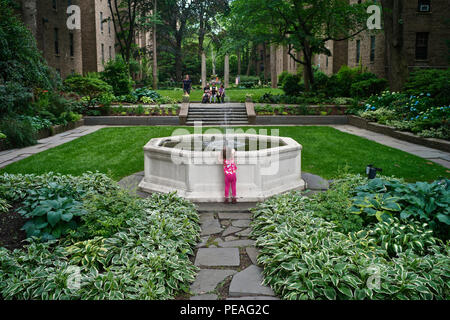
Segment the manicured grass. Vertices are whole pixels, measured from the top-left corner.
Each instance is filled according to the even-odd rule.
[[[431,181],[443,176],[448,177],[450,171],[440,165],[404,152],[356,136],[341,132],[330,127],[301,126],[303,127],[254,127],[257,131],[261,129],[268,129],[267,133],[271,135],[271,130],[278,129],[281,136],[287,136],[291,137],[303,145],[302,158],[302,170],[330,179],[336,176],[339,171],[346,170],[351,173],[359,173],[364,174],[366,165],[372,164],[383,169],[383,175],[392,175],[404,178],[408,181]],[[166,136],[170,136],[177,127],[118,127],[116,128],[105,128],[86,136],[32,156],[3,168],[0,173],[34,173],[39,174],[51,171],[66,174],[78,175],[88,171],[100,171],[117,180],[144,169],[144,161],[143,146],[152,138]],[[192,127],[185,127],[190,132],[194,131]],[[244,132],[250,127],[243,127]]]
[[[226,95],[230,100],[230,102],[245,102],[246,94],[250,94],[253,96],[253,100],[255,101],[266,93],[277,94],[281,94],[285,93],[280,89],[265,88],[261,89],[226,89]],[[179,90],[158,90],[157,92],[163,96],[169,97],[175,99],[179,102],[183,101],[182,100],[183,92],[180,88]],[[201,101],[203,94],[203,90],[191,90],[190,101]]]

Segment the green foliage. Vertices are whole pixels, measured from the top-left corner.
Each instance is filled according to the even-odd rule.
[[[129,67],[123,58],[117,57],[116,59],[108,62],[105,66],[105,70],[101,74],[101,79],[107,83],[113,88],[113,92],[115,96],[126,95],[131,94],[132,90],[133,82],[130,75]]]
[[[25,230],[28,238],[35,237],[43,241],[54,240],[66,235],[69,231],[77,228],[79,221],[78,217],[84,214],[84,210],[81,209],[81,203],[75,199],[81,194],[81,190],[78,190],[79,194],[75,195],[78,192],[67,186],[62,186],[54,182],[50,182],[47,186],[43,186],[38,189],[31,189],[27,190],[28,194],[22,203],[19,213],[28,220],[21,230]]]
[[[372,95],[378,94],[385,90],[387,86],[387,80],[385,79],[369,79],[367,80],[363,80],[352,84],[350,90],[350,96],[353,97],[368,97]]]
[[[291,96],[297,96],[304,90],[304,86],[301,84],[301,80],[300,76],[291,74],[287,75],[286,75],[284,79],[284,83],[282,88],[286,95]]]
[[[23,86],[17,82],[13,82],[9,81],[2,85],[0,81],[0,115],[6,115],[18,111],[27,107],[31,100],[32,96],[31,90]]]
[[[151,99],[152,102],[154,102],[158,101],[161,97],[161,95],[155,91],[144,87],[145,88],[141,88],[137,89],[133,92],[133,96],[136,97],[137,101],[140,101],[145,102],[141,99],[143,98],[147,98],[146,101],[150,101],[147,99]]]
[[[309,204],[309,208],[318,216],[336,225],[336,230],[345,233],[359,230],[363,227],[364,223],[363,219],[359,216],[352,214],[349,209],[351,205],[351,197],[353,190],[356,186],[364,184],[365,178],[359,175],[347,175],[339,179],[335,180],[328,191],[317,193],[313,198]]]
[[[96,98],[98,98],[104,94],[112,94],[112,87],[104,81],[100,79],[93,77],[84,77],[79,75],[68,78],[63,82],[68,90],[79,94],[82,96],[86,97],[88,105],[92,105],[96,103]]]
[[[11,206],[7,201],[7,200],[0,198],[0,214],[3,213],[4,213],[8,212],[11,207]]]
[[[450,189],[448,180],[436,181],[432,183],[420,182],[405,184],[397,180],[387,180],[378,178],[354,189],[357,196],[353,198],[353,205],[352,212],[357,213],[363,213],[369,216],[376,216],[379,221],[383,220],[390,221],[393,216],[400,218],[405,223],[409,223],[412,219],[428,224],[436,236],[444,240],[449,240],[450,210]]]
[[[41,55],[40,50],[37,49],[36,42],[28,28],[24,25],[15,12],[16,4],[10,0],[0,0],[0,15],[2,18],[0,22],[0,87],[5,84],[10,87],[9,92],[11,93],[11,87],[19,87],[28,88],[24,90],[30,93],[30,88],[35,88],[39,87],[48,89],[53,88],[58,84]],[[15,94],[10,94],[10,98],[15,105]],[[22,99],[18,94],[18,100]]]
[[[61,240],[42,243],[33,241],[22,250],[9,251],[0,247],[0,295],[5,299],[148,299],[173,299],[176,294],[189,291],[189,284],[194,281],[197,269],[189,259],[198,240],[200,228],[198,215],[193,204],[182,199],[173,194],[155,194],[144,200],[135,198],[121,191],[118,185],[102,174],[85,174],[81,177],[74,177],[48,174],[41,176],[28,175],[24,176],[4,175],[0,176],[0,196],[18,199],[23,198],[28,188],[51,182],[66,182],[69,187],[77,186],[82,190],[81,195],[86,212],[82,217],[84,224]],[[68,283],[73,275],[74,266],[79,268],[81,287],[77,289],[68,289]],[[92,221],[94,225],[85,225]],[[113,205],[110,212],[108,205]],[[103,233],[104,237],[96,236]]]
[[[446,106],[450,105],[450,69],[447,68],[443,70],[433,69],[420,69],[415,71],[410,74],[408,80],[405,85],[405,92],[410,95],[417,95],[429,93],[434,102],[435,106]]]
[[[249,88],[253,88],[257,86],[260,80],[260,78],[256,76],[249,76],[241,75],[240,77],[240,81],[239,85],[240,87]]]
[[[28,146],[36,144],[35,131],[31,122],[27,119],[22,120],[16,117],[6,117],[0,120],[0,131],[6,135],[6,139],[5,143],[7,148],[19,148]]]
[[[283,71],[278,77],[278,86],[282,88],[284,85],[286,78],[291,74],[287,71]]]
[[[256,239],[256,245],[261,248],[258,261],[264,268],[264,284],[270,285],[276,293],[285,299],[328,299],[335,300],[362,299],[381,300],[414,299],[448,299],[450,291],[448,286],[450,266],[448,258],[449,247],[434,239],[428,234],[422,238],[423,231],[418,224],[406,229],[401,225],[376,225],[374,229],[370,228],[346,235],[337,231],[334,224],[316,216],[315,212],[310,209],[310,199],[294,192],[271,198],[254,209],[253,235]],[[377,273],[381,279],[379,287],[371,281]],[[403,243],[405,238],[412,243]]]

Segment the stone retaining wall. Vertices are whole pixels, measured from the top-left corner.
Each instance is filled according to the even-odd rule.
[[[84,125],[109,125],[132,126],[136,126],[173,125],[179,125],[179,116],[155,116],[151,117],[141,116],[90,116],[84,118]]]
[[[363,118],[351,115],[348,118],[348,124],[364,129],[375,132],[390,136],[397,139],[409,142],[444,151],[450,152],[450,142],[445,140],[432,138],[425,138],[412,134],[414,133],[399,131],[392,127],[388,126],[369,121]]]
[[[334,116],[330,115],[328,116],[257,116],[255,124],[260,125],[328,125],[332,124],[335,125],[344,124],[348,124],[348,119],[346,115],[338,116]]]

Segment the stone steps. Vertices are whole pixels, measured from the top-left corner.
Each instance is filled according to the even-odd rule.
[[[194,125],[196,121],[202,123],[202,125],[207,125],[211,126],[216,125],[247,125],[248,121],[247,112],[245,106],[242,104],[190,104],[186,122],[187,125]]]

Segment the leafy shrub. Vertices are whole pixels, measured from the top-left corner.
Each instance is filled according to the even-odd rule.
[[[133,93],[133,95],[137,100],[138,101],[142,101],[142,98],[145,97],[151,99],[153,103],[154,102],[161,98],[161,95],[155,91],[147,88],[138,88],[140,89],[136,89]],[[148,99],[145,100],[149,101]]]
[[[5,143],[6,147],[11,148],[20,148],[36,144],[35,131],[31,122],[27,119],[22,120],[15,117],[6,117],[0,120],[0,131],[6,135],[6,139]]]
[[[407,94],[411,95],[430,94],[434,102],[435,106],[446,106],[450,105],[450,69],[441,70],[435,69],[420,69],[411,73],[405,85],[405,90]]]
[[[100,174],[86,174],[81,177],[74,177],[48,174],[43,176],[27,175],[5,175],[0,176],[0,181],[7,185],[0,184],[0,195],[10,198],[23,198],[28,188],[55,181],[59,183],[66,182],[70,187],[77,186],[83,190],[82,195],[84,205],[87,211],[82,217],[83,221],[92,221],[96,224],[88,227],[85,223],[62,240],[43,243],[32,242],[22,250],[9,251],[0,247],[0,295],[5,299],[171,299],[180,292],[189,292],[189,284],[194,281],[197,269],[189,259],[198,240],[200,228],[198,222],[198,215],[193,204],[172,194],[165,195],[155,194],[144,200],[135,198],[125,194],[115,182]],[[79,290],[67,290],[67,283],[74,267],[79,267],[82,285]],[[108,204],[115,204],[116,208],[109,212]],[[114,214],[127,211],[118,217]],[[93,234],[105,234],[104,238]]]
[[[105,66],[105,70],[101,74],[101,79],[107,83],[113,88],[113,92],[115,96],[126,95],[131,94],[132,90],[133,82],[130,75],[129,67],[123,58],[117,57],[116,59],[108,62]]]
[[[38,87],[48,89],[56,87],[59,83],[59,79],[55,78],[42,56],[36,45],[36,41],[30,31],[24,24],[16,13],[16,2],[9,0],[0,0],[0,15],[2,18],[0,22],[0,43],[1,79],[0,83],[6,83],[6,89],[9,93],[9,97],[3,97],[10,101],[16,97],[22,100],[21,94],[17,89],[21,87],[24,88],[23,93],[28,95],[32,88]],[[0,89],[0,100],[3,95],[2,89]],[[3,108],[3,100],[0,104]]]
[[[300,83],[301,79],[298,75],[288,74],[290,75],[286,75],[284,79],[284,83],[282,88],[286,95],[291,96],[297,96],[304,90],[304,86]]]
[[[356,82],[351,85],[350,94],[353,97],[369,97],[369,96],[381,93],[386,87],[387,85],[387,80],[385,79],[367,79],[369,80],[364,80]]]
[[[22,86],[22,85],[16,82],[6,82],[4,85],[0,84],[0,115],[5,115],[13,113],[22,110],[27,107],[30,102],[32,98],[32,93],[30,89]]]
[[[73,76],[66,79],[64,83],[68,90],[77,93],[86,98],[87,105],[95,104],[96,100],[95,99],[104,94],[112,93],[112,87],[104,81],[94,77]]]
[[[254,218],[252,236],[256,238],[256,245],[261,248],[258,261],[263,267],[264,283],[270,285],[276,293],[285,299],[335,299],[339,300],[356,299],[394,300],[399,299],[448,299],[450,291],[448,287],[450,264],[448,259],[449,247],[427,235],[422,238],[423,230],[417,225],[407,229],[394,225],[376,225],[375,229],[370,228],[346,235],[336,231],[334,224],[316,216],[309,206],[309,199],[294,192],[270,198],[253,210]],[[376,271],[382,280],[379,287],[374,283],[369,287],[371,277]],[[412,239],[411,243],[402,244],[404,239]]]
[[[365,184],[354,189],[357,196],[353,198],[354,212],[359,214],[363,212],[369,216],[376,216],[379,221],[383,220],[390,221],[391,217],[399,217],[404,223],[409,223],[411,219],[427,223],[433,230],[436,236],[444,240],[449,239],[450,211],[450,191],[449,180],[437,181],[432,183],[420,182],[405,184],[395,179],[390,181],[379,178],[370,181]]]
[[[257,76],[249,76],[241,75],[240,77],[240,81],[239,85],[242,87],[247,88],[252,88],[258,85],[260,78]]]
[[[287,71],[283,71],[278,77],[278,87],[282,88],[284,85],[286,78],[291,74]]]

